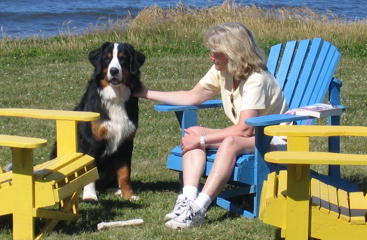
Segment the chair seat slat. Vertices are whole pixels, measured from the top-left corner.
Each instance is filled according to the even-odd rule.
[[[353,224],[364,224],[366,223],[367,203],[367,199],[364,195],[363,192],[353,192],[349,193],[350,202],[350,206],[351,222]]]

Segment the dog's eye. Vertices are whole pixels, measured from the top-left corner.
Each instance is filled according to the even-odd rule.
[[[107,64],[108,63],[111,61],[111,57],[110,59],[107,55],[106,57],[105,55],[104,60]]]
[[[121,65],[121,66],[125,67],[129,66],[129,59],[125,56],[119,56],[118,58]]]

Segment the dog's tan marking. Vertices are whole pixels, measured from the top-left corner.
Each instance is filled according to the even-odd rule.
[[[104,126],[103,126],[101,121],[94,121],[91,123],[91,127],[92,133],[96,140],[99,141],[106,139],[108,131],[108,129]]]
[[[109,84],[109,83],[107,79],[105,78],[100,81],[102,89],[103,88],[104,88],[110,85]]]
[[[101,87],[104,88],[108,86],[109,86],[109,82],[107,78],[107,76],[108,68],[105,68],[101,71],[103,72],[105,77],[101,80]]]
[[[112,53],[109,52],[107,55],[108,58],[111,59],[112,59],[113,56]]]
[[[119,57],[125,56],[124,52],[119,52],[118,54],[118,58]]]
[[[127,198],[131,199],[134,195],[134,193],[130,183],[130,175],[131,171],[129,166],[123,166],[117,170],[117,181],[119,185],[119,187],[121,191],[121,197]]]

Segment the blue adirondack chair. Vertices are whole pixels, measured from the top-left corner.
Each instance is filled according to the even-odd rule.
[[[340,54],[336,47],[320,38],[295,41],[290,41],[284,44],[278,44],[271,47],[267,64],[268,69],[275,77],[281,86],[290,109],[320,102],[324,102],[326,93],[328,92],[328,101],[334,105],[340,105],[340,93],[341,81],[333,77],[340,58]],[[257,117],[247,120],[247,124],[255,127],[256,148],[254,154],[247,154],[238,156],[229,184],[234,186],[223,192],[216,198],[216,204],[228,210],[252,219],[258,216],[260,196],[263,182],[266,178],[268,173],[279,169],[279,167],[265,162],[263,156],[269,149],[270,138],[264,135],[264,126],[275,125],[284,122],[294,122],[298,124],[312,124],[314,120],[310,117],[282,114]],[[153,107],[158,111],[165,112],[174,111],[183,134],[185,129],[191,126],[198,125],[197,114],[198,109],[218,107],[222,105],[220,100],[209,100],[200,105],[190,106],[182,106],[158,104]],[[167,156],[167,168],[182,172],[182,157],[181,146],[175,146]],[[208,149],[206,167],[204,175],[208,176],[215,158],[215,151]],[[339,152],[339,139],[332,136],[329,140],[329,152]],[[339,178],[339,168],[335,166],[329,166],[329,175],[335,178]],[[339,126],[340,116],[333,116],[328,118],[328,124]]]

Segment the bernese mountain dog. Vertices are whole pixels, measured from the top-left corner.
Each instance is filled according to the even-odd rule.
[[[131,162],[134,136],[138,127],[138,99],[131,94],[135,91],[139,91],[142,86],[140,79],[140,67],[145,63],[145,56],[141,53],[135,50],[132,45],[125,43],[118,43],[106,42],[99,48],[90,52],[89,57],[89,61],[94,67],[94,73],[89,81],[85,92],[75,110],[78,111],[88,111],[100,113],[100,119],[91,123],[89,122],[80,122],[78,126],[79,136],[79,151],[93,156],[96,160],[97,167],[100,177],[98,181],[86,185],[83,190],[83,200],[98,200],[96,191],[104,191],[111,188],[118,188],[118,193],[122,198],[135,199],[139,198],[134,193],[130,182],[131,168]]]

